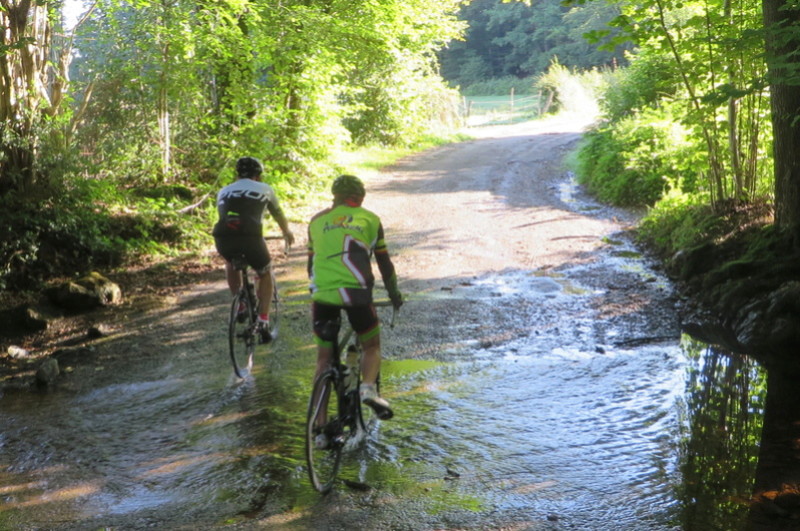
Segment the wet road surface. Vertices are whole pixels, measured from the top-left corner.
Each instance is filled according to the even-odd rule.
[[[93,345],[92,363],[74,363],[51,391],[7,390],[0,399],[0,529],[200,529],[204,528],[279,529],[679,529],[679,502],[675,494],[687,370],[669,284],[639,253],[626,236],[624,213],[609,211],[583,197],[559,161],[579,137],[579,130],[516,129],[473,141],[460,156],[458,145],[416,158],[368,180],[367,207],[381,212],[407,299],[394,330],[384,330],[384,393],[398,412],[394,420],[379,424],[362,447],[348,455],[341,477],[366,484],[365,490],[339,485],[329,496],[321,497],[310,488],[303,462],[303,424],[315,351],[310,341],[302,251],[295,251],[277,268],[284,298],[281,335],[273,347],[260,347],[252,379],[237,381],[227,360],[225,326],[229,296],[222,282],[192,288],[164,307],[116,325],[115,333]]]

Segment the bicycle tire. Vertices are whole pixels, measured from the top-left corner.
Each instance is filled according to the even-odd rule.
[[[278,286],[274,272],[272,274],[273,292],[269,315],[270,331],[271,341],[275,341],[278,335],[279,329],[279,319],[280,299],[278,290]]]
[[[246,378],[252,368],[256,342],[255,329],[255,312],[250,299],[242,289],[233,299],[231,309],[229,323],[229,352],[234,371],[238,378]],[[242,301],[246,308],[244,319],[239,315],[239,306]]]
[[[329,493],[335,482],[339,469],[345,441],[347,435],[342,423],[339,409],[341,404],[337,392],[337,379],[335,370],[328,370],[322,374],[315,380],[309,402],[306,427],[306,456],[309,478],[314,488],[319,492],[323,494]],[[327,448],[316,448],[315,439],[319,433],[324,433],[328,436],[329,444]]]

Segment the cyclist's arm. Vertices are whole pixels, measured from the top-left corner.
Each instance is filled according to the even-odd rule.
[[[398,286],[398,281],[395,269],[384,240],[382,225],[379,229],[379,234],[374,254],[378,268],[386,289],[394,306],[399,307],[402,303],[402,298]]]
[[[267,208],[270,214],[278,224],[288,245],[291,246],[294,242],[294,236],[288,224],[288,222],[283,211],[279,205],[271,201],[267,204]]]
[[[307,252],[308,256],[307,263],[307,273],[310,280],[313,276],[313,256],[314,258],[313,243],[311,237],[310,226],[309,226],[307,242]]]

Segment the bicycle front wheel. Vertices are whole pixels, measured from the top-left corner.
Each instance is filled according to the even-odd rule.
[[[252,368],[256,341],[255,330],[254,311],[251,301],[244,291],[240,291],[233,299],[229,323],[229,348],[230,356],[236,376],[240,378],[245,378]]]
[[[269,316],[270,328],[270,335],[273,341],[277,338],[279,327],[279,307],[280,301],[277,282],[273,271],[272,275],[273,289],[272,301],[271,299]]]
[[[309,477],[314,488],[321,493],[325,494],[332,489],[339,469],[344,443],[345,436],[343,426],[339,412],[339,402],[336,391],[336,378],[334,370],[329,370],[320,375],[314,383],[308,409],[306,432],[306,455]]]

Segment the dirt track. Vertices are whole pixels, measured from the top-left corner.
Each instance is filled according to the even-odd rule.
[[[382,424],[362,470],[373,469],[375,489],[365,494],[343,492],[323,498],[312,497],[304,480],[300,432],[312,362],[305,269],[305,225],[294,225],[298,241],[288,258],[275,259],[283,297],[280,340],[258,359],[257,371],[251,385],[232,384],[225,353],[224,322],[229,298],[220,269],[207,282],[192,286],[144,312],[133,306],[94,317],[110,324],[112,335],[93,344],[91,352],[62,360],[74,367],[36,409],[17,394],[4,404],[14,414],[5,457],[19,473],[5,478],[5,483],[32,485],[14,496],[11,522],[92,526],[207,528],[235,517],[241,528],[354,529],[510,528],[514,522],[537,529],[561,518],[583,529],[612,529],[620,517],[660,523],[668,503],[653,471],[664,460],[654,427],[673,420],[662,390],[678,372],[671,349],[679,334],[670,285],[636,254],[624,231],[633,216],[594,204],[574,187],[562,159],[576,145],[585,122],[562,119],[470,131],[477,139],[425,152],[368,177],[365,206],[381,215],[406,300],[396,330],[385,330],[386,396],[396,405],[397,419]],[[51,489],[91,484],[79,499],[52,503]],[[603,452],[605,461],[585,467],[571,452],[579,448]],[[484,511],[460,510],[460,503],[481,498]],[[45,457],[23,453],[32,443],[50,448]],[[72,418],[80,427],[58,423],[74,407],[82,411]],[[437,495],[446,501],[446,511],[427,506]],[[635,393],[620,392],[632,379],[641,380]],[[100,434],[78,445],[68,442],[85,434]],[[609,434],[610,446],[595,438],[599,429]],[[101,464],[80,468],[72,463],[93,462],[102,453]],[[37,503],[47,503],[50,513],[38,512]],[[627,347],[657,345],[640,353]],[[597,505],[618,499],[598,514]],[[430,484],[424,492],[408,486]]]
[[[380,179],[372,182],[368,205],[380,213],[402,251],[398,263],[406,278],[416,281],[438,279],[449,282],[454,278],[508,269],[528,269],[551,268],[586,260],[586,255],[602,245],[601,237],[620,227],[612,222],[573,212],[561,197],[560,187],[565,180],[566,169],[562,166],[562,157],[575,145],[584,124],[561,118],[540,123],[471,130],[480,140],[454,145],[405,160],[401,163],[384,171]]]
[[[483,295],[477,287],[488,284],[494,298],[506,292],[548,289],[547,278],[564,278],[564,270],[587,266],[569,273],[567,280],[597,291],[592,304],[599,313],[596,318],[619,319],[607,326],[616,326],[617,342],[646,343],[678,335],[671,292],[665,280],[631,267],[628,271],[602,263],[610,257],[623,255],[629,244],[627,234],[637,216],[631,212],[603,207],[584,195],[571,179],[563,158],[574,149],[587,123],[579,118],[561,117],[538,122],[472,129],[473,141],[452,145],[408,158],[368,180],[367,206],[381,215],[403,288],[411,302],[405,310],[409,322],[425,323],[411,341],[427,343],[429,352],[438,348],[430,345],[431,333],[441,333],[440,346],[464,339],[445,332],[465,333],[458,323],[480,315],[484,326],[496,326],[505,338],[549,327],[548,321],[568,323],[575,315],[549,316],[538,322],[531,314],[519,321],[526,312],[507,303],[475,306]],[[607,339],[601,329],[592,340],[602,344]],[[441,305],[430,301],[448,295]],[[414,305],[414,300],[428,300],[427,304]],[[530,277],[538,277],[538,282],[530,285]]]
[[[588,123],[583,118],[564,116],[535,122],[468,129],[474,140],[446,146],[409,157],[373,175],[362,175],[369,191],[364,206],[381,215],[405,297],[409,301],[402,313],[404,322],[425,323],[419,330],[404,329],[403,340],[407,345],[395,354],[413,355],[412,343],[423,344],[428,353],[459,339],[447,336],[449,316],[474,314],[475,298],[466,290],[475,280],[501,272],[520,272],[541,276],[558,275],[559,269],[603,260],[597,250],[613,250],[614,238],[622,237],[636,217],[632,213],[600,206],[584,196],[569,178],[563,159],[575,146]],[[103,324],[113,331],[126,331],[116,340],[137,336],[137,345],[150,340],[147,334],[127,329],[131,322],[156,307],[162,312],[178,302],[176,292],[188,297],[197,290],[224,289],[220,261],[210,246],[210,263],[180,263],[162,268],[163,274],[127,275],[121,280],[128,298],[125,306],[68,319],[26,343],[35,357],[54,353],[64,346],[81,345],[88,325]],[[627,281],[606,276],[618,274],[600,266],[584,280],[602,290],[595,304],[609,315],[627,313],[638,305],[647,312],[670,313],[673,300],[661,289],[650,295],[649,279],[633,273]],[[305,224],[292,223],[297,241],[288,257],[277,242],[270,242],[280,281],[295,305],[287,323],[297,337],[308,335],[306,314]],[[32,385],[35,363],[21,371],[16,364],[4,363],[5,386],[20,387]],[[328,204],[319,204],[289,215],[305,219]],[[669,316],[665,331],[655,331],[651,337],[674,335],[674,317]],[[484,319],[494,314],[502,326],[509,312],[488,309]],[[443,294],[449,295],[439,304],[413,304],[420,299],[440,299]],[[432,334],[442,334],[438,345],[430,342]],[[653,321],[647,314],[638,314],[645,321]],[[386,295],[379,288],[377,298]]]

